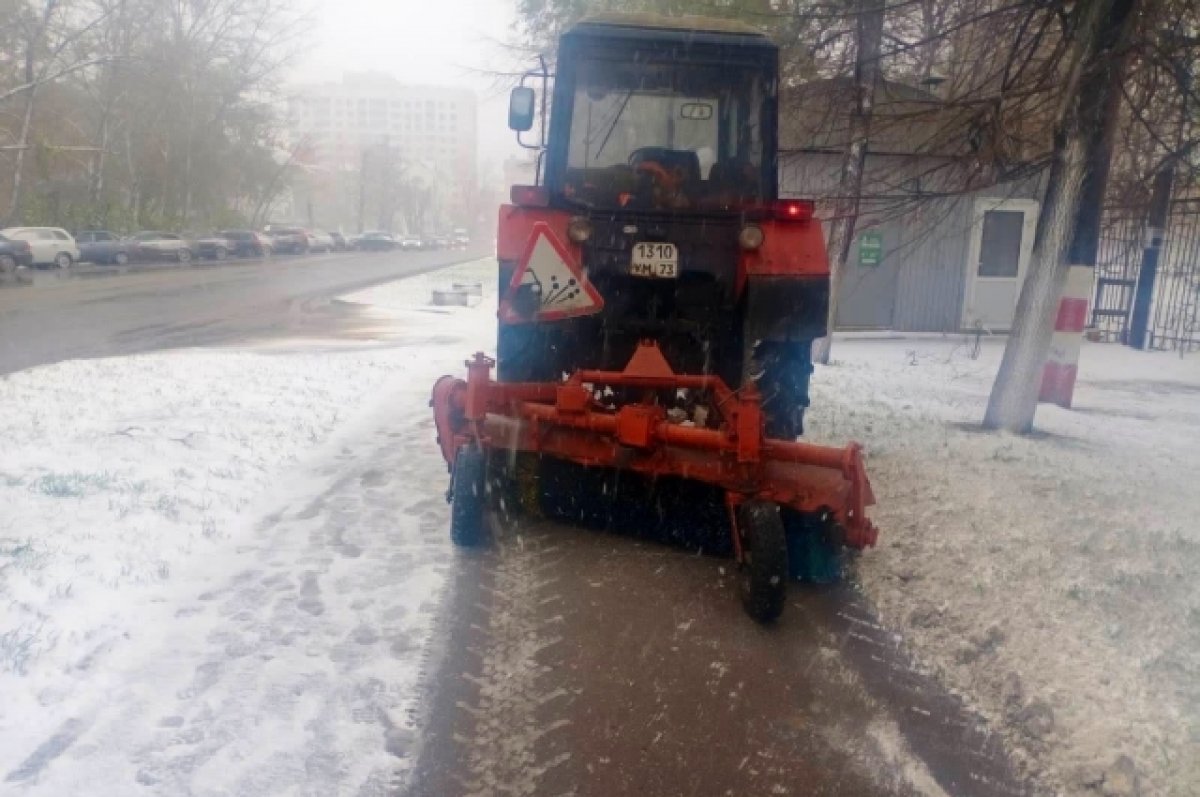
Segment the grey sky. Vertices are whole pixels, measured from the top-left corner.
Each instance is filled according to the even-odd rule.
[[[313,0],[315,26],[311,38],[313,45],[296,66],[294,76],[298,82],[339,81],[344,71],[382,71],[410,83],[461,85],[473,88],[481,100],[479,119],[480,156],[492,161],[516,150],[512,135],[505,125],[506,96],[499,96],[493,80],[475,70],[508,70],[518,63],[498,42],[512,39],[515,0]]]

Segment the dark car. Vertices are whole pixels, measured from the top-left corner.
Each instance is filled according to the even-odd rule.
[[[389,233],[378,231],[371,231],[363,234],[359,239],[357,243],[357,249],[364,251],[390,251],[396,248],[397,243],[393,236]]]
[[[329,234],[333,240],[335,251],[345,251],[348,247],[347,240],[344,235],[339,232],[330,232]]]
[[[272,241],[267,235],[250,230],[223,230],[217,234],[232,243],[231,253],[240,257],[266,257],[271,255],[273,250]]]
[[[86,230],[73,234],[80,250],[80,261],[101,264],[124,265],[128,262],[130,246],[128,242],[115,233],[102,230]]]
[[[133,235],[129,241],[129,258],[142,261],[173,260],[183,263],[189,262],[193,254],[193,243],[177,234],[158,231],[142,231]]]
[[[0,235],[0,274],[11,273],[19,266],[30,267],[33,262],[32,250],[28,241],[12,240]]]
[[[232,254],[236,252],[237,243],[228,237],[221,231],[207,236],[200,237],[195,240],[195,253],[201,258],[221,261],[226,259]]]
[[[273,250],[278,253],[285,252],[293,254],[306,254],[309,250],[309,236],[307,230],[297,227],[273,227],[266,230],[266,234],[271,238]]]

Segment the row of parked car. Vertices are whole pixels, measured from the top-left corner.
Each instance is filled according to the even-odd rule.
[[[403,235],[397,236],[390,233],[379,231],[371,231],[349,238],[351,248],[378,251],[400,250],[407,251],[420,251],[442,249],[466,249],[470,242],[464,230],[451,235],[429,236]]]
[[[419,250],[445,248],[465,248],[468,242],[465,235],[431,237],[397,236],[378,230],[351,236],[299,227],[272,225],[261,232],[250,230],[222,230],[206,236],[187,236],[161,231],[143,231],[127,237],[105,230],[85,230],[72,234],[60,227],[17,227],[0,230],[0,271],[12,271],[18,266],[67,268],[78,261],[103,265],[124,265],[131,262],[162,261],[188,262],[195,258],[222,260],[232,257],[266,257],[276,253],[305,254],[309,252]]]

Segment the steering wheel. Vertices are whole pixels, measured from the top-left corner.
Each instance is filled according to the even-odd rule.
[[[649,174],[664,190],[672,194],[678,192],[682,179],[681,175],[673,173],[656,161],[647,160],[636,164],[634,168],[636,172]]]

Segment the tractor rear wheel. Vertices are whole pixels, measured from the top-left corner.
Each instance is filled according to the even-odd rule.
[[[788,557],[785,531],[778,506],[768,501],[752,500],[742,504],[738,511],[738,521],[742,552],[740,571],[740,592],[744,608],[753,619],[761,623],[769,623],[778,618],[784,608],[788,569]]]
[[[455,457],[451,490],[451,539],[458,546],[473,547],[482,543],[484,536],[484,518],[486,506],[485,475],[485,457],[479,446],[473,443],[460,446]]]
[[[809,404],[809,383],[813,368],[811,360],[811,340],[782,342],[761,342],[754,349],[750,366],[750,376],[756,381],[762,400],[766,436],[786,440],[794,440],[803,434],[803,415]]]

